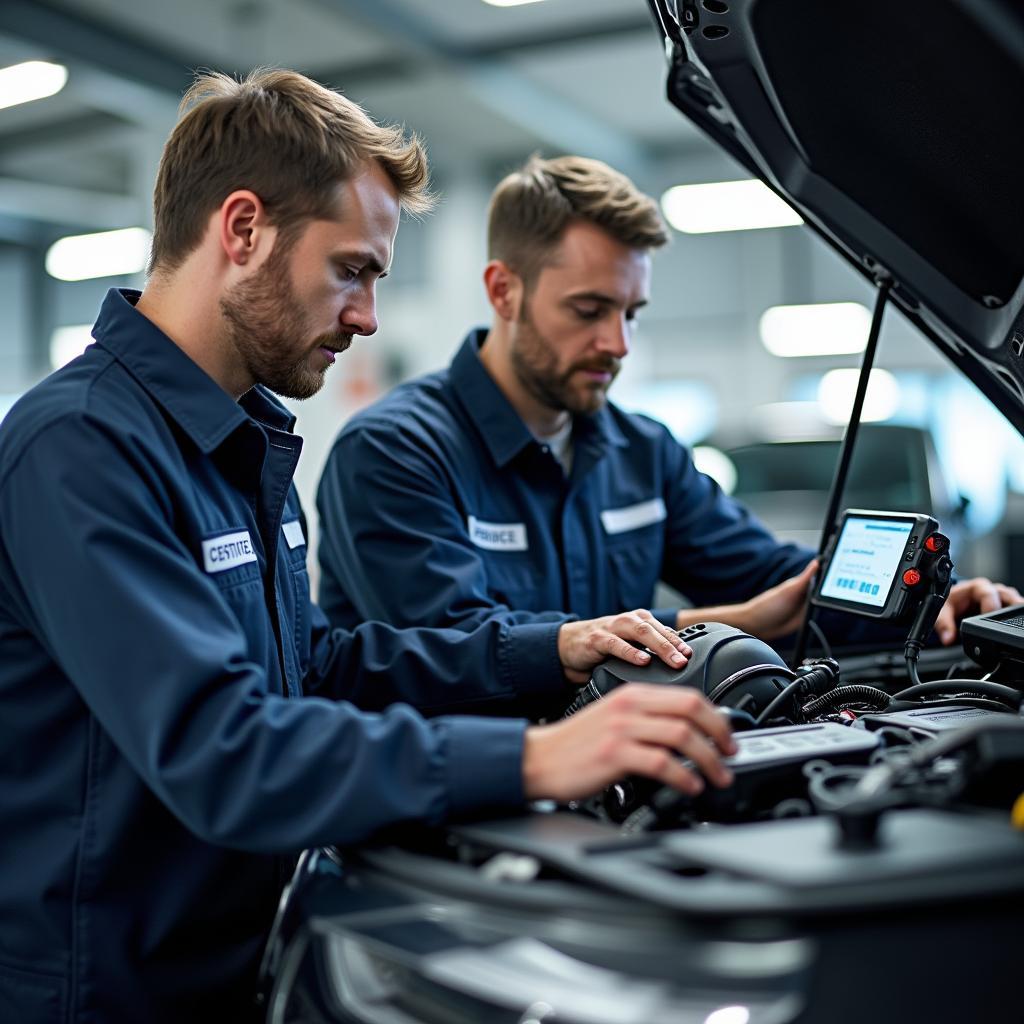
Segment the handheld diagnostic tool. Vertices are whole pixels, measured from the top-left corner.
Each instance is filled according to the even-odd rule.
[[[927,596],[940,591],[945,597],[952,569],[948,539],[938,531],[938,522],[925,514],[879,512],[855,509],[844,512],[839,528],[827,550],[811,600],[814,605],[853,613],[899,624],[912,619]]]

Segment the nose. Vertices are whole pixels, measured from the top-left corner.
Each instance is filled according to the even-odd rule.
[[[628,319],[626,313],[622,311],[609,317],[606,321],[597,345],[601,351],[619,359],[624,358],[629,353],[632,331],[632,321]]]
[[[349,333],[365,336],[373,335],[378,329],[378,322],[376,313],[375,290],[371,284],[351,296],[342,311],[339,319],[343,330]]]

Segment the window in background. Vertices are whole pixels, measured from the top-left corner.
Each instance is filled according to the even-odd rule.
[[[733,461],[726,453],[715,447],[706,445],[699,445],[694,448],[692,453],[695,466],[699,471],[713,478],[726,494],[733,494],[737,485],[737,469]]]
[[[615,391],[615,403],[626,411],[646,414],[664,423],[680,443],[691,446],[708,436],[716,428],[718,417],[718,403],[713,388],[704,382],[691,380],[663,380],[645,382]]]
[[[91,324],[81,324],[58,327],[54,330],[51,336],[49,351],[51,368],[56,370],[70,362],[84,351],[93,341]]]
[[[1024,491],[1024,441],[1007,421],[969,381],[956,374],[931,374],[909,371],[874,371],[887,373],[897,387],[894,393],[888,386],[884,394],[886,409],[875,407],[879,422],[926,428],[933,438],[938,457],[953,492],[969,499],[965,514],[966,524],[973,534],[980,534],[992,529],[1000,520],[1005,508],[1007,483]],[[796,382],[790,397],[799,401],[821,396],[827,374],[802,377]],[[842,395],[837,400],[848,415],[858,370],[843,370]],[[831,422],[843,423],[838,404]]]
[[[0,393],[0,422],[4,419],[6,415],[21,396],[20,394],[10,393]]]

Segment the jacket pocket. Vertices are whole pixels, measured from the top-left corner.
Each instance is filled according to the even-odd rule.
[[[44,974],[0,964],[0,1021],[19,1022],[31,1022],[35,1024],[58,1024],[64,1020],[67,993],[65,977],[57,975]]]
[[[654,543],[656,551],[642,543],[634,543],[609,549],[608,556],[615,584],[615,590],[619,605],[619,611],[629,611],[639,608],[650,608],[654,598],[654,590],[660,574],[660,563],[661,543]],[[654,535],[651,542],[660,541],[660,537]]]
[[[540,576],[536,567],[530,560],[507,554],[492,555],[484,560],[487,568],[487,592],[491,599],[514,610],[538,611],[547,610],[538,606],[541,588]]]

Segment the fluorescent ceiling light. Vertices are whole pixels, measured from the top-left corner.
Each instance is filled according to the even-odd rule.
[[[744,1006],[735,1006],[723,1007],[712,1012],[705,1020],[705,1024],[748,1024],[750,1017],[750,1010]]]
[[[800,357],[858,353],[865,350],[872,316],[866,306],[853,302],[777,306],[769,308],[761,317],[759,327],[762,343],[771,354],[781,357]]]
[[[137,227],[66,237],[54,243],[46,254],[46,270],[53,277],[66,281],[74,281],[104,277],[136,274],[144,269],[150,248],[151,236],[147,230]]]
[[[818,387],[818,401],[823,417],[831,424],[846,424],[851,414],[860,370],[850,368],[832,370],[823,375]],[[870,375],[862,413],[862,422],[875,422],[887,420],[897,411],[900,401],[900,387],[894,376],[884,369],[872,369]]]
[[[820,407],[816,401],[787,401],[763,404],[753,409],[750,418],[752,427],[759,436],[772,440],[790,440],[822,437],[826,430]]]
[[[67,81],[67,69],[61,65],[40,61],[31,61],[0,68],[0,109],[48,97],[60,91]]]
[[[712,477],[719,485],[724,493],[730,495],[734,492],[737,481],[737,471],[734,463],[724,452],[712,446],[696,446],[692,452],[693,462],[698,471]]]
[[[50,343],[50,360],[51,366],[55,371],[70,362],[84,351],[93,341],[91,324],[82,324],[59,327],[52,332]]]
[[[483,1],[489,5],[499,7],[510,7],[523,5],[532,3],[541,2],[541,0],[485,0]]]
[[[791,226],[803,223],[799,215],[786,203],[759,180],[736,181],[674,186],[665,192],[661,200],[662,210],[669,223],[678,231],[695,234]]]

